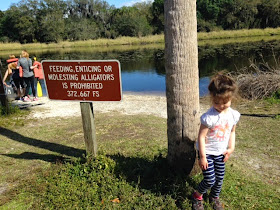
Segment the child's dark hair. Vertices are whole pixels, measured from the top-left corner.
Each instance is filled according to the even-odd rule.
[[[218,73],[212,78],[208,87],[209,92],[212,99],[217,98],[226,102],[232,99],[235,94],[236,90],[237,90],[237,86],[235,82],[230,76],[224,75],[222,72]]]

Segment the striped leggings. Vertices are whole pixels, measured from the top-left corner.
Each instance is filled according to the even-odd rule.
[[[208,163],[208,168],[204,171],[203,172],[204,179],[202,181],[199,185],[197,189],[199,193],[204,194],[208,191],[207,190],[211,188],[210,196],[216,198],[217,196],[218,198],[221,191],[222,186],[225,172],[225,164],[223,160],[224,159],[224,155],[215,156],[213,155],[206,155],[206,156]]]

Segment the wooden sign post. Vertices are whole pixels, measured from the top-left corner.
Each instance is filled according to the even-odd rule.
[[[95,157],[97,154],[97,145],[96,132],[94,118],[94,114],[92,102],[80,102],[82,118],[83,125],[84,135],[86,150],[88,154],[93,154]]]
[[[94,122],[94,114],[92,101],[121,101],[122,97],[120,66],[120,62],[115,60],[97,61],[84,61],[80,60],[76,61],[69,61],[61,60],[57,61],[53,60],[44,60],[42,63],[48,97],[52,100],[69,100],[80,101],[81,110],[83,125],[86,150],[88,154],[97,155],[97,147],[96,134]]]

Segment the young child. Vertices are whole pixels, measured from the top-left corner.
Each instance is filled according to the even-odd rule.
[[[199,165],[203,172],[204,178],[193,195],[193,209],[203,209],[203,195],[210,189],[209,201],[215,210],[216,209],[221,210],[223,207],[219,199],[219,195],[222,187],[225,171],[225,163],[233,152],[235,147],[235,133],[236,125],[239,120],[240,116],[239,112],[230,108],[232,100],[236,91],[237,87],[233,79],[228,76],[219,73],[213,77],[208,87],[212,103],[212,107],[205,113],[201,117],[201,125],[199,130],[197,146],[199,153]]]

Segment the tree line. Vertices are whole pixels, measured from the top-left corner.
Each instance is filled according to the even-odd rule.
[[[28,43],[41,42],[45,43],[66,40],[72,41],[105,38],[113,39],[122,36],[126,36],[139,37],[154,34],[159,34],[164,32],[164,0],[155,0],[152,2],[137,3],[129,7],[116,8],[103,0],[22,0],[18,3],[12,5],[7,11],[0,11],[0,42],[13,42]],[[198,31],[228,30],[257,28],[276,27],[280,27],[280,0],[197,0],[197,27]]]

